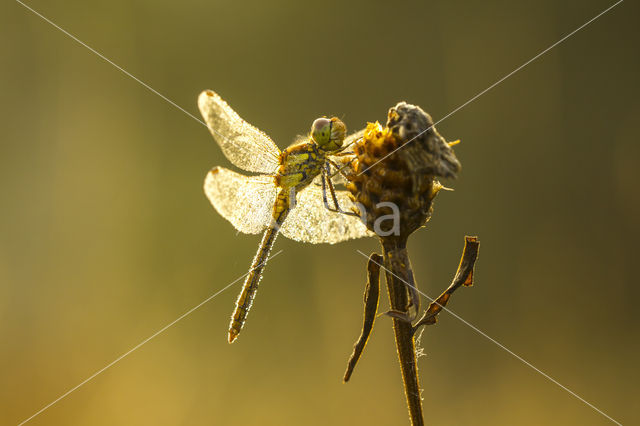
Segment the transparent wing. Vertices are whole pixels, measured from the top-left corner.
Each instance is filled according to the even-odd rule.
[[[310,184],[296,195],[296,205],[289,214],[279,232],[288,238],[298,241],[312,243],[328,243],[332,244],[351,239],[374,235],[369,231],[358,217],[343,214],[329,211],[324,204],[322,194],[322,189]],[[340,207],[348,212],[354,203],[349,199],[347,191],[339,190],[336,194]],[[329,205],[334,206],[328,193]]]
[[[198,105],[202,115],[211,133],[225,155],[234,165],[245,170],[260,173],[274,173],[278,167],[280,151],[273,141],[264,133],[245,121],[217,94],[209,89],[199,94]]]
[[[270,223],[273,206],[277,193],[277,189],[274,184],[272,176],[262,175],[248,177],[218,166],[208,173],[205,180],[204,191],[214,208],[240,232],[252,234],[261,233]]]

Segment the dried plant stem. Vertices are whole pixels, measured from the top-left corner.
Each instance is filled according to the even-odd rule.
[[[376,317],[379,299],[379,279],[380,269],[383,261],[382,256],[376,253],[371,253],[367,266],[368,276],[368,280],[365,291],[364,302],[364,313],[363,326],[361,334],[356,343],[352,354],[349,359],[347,368],[343,380],[346,383],[350,379],[355,367],[359,360],[366,345],[373,327]]]
[[[414,333],[422,326],[435,324],[437,320],[437,316],[445,307],[453,293],[461,286],[469,287],[473,285],[475,264],[477,259],[480,243],[477,236],[466,236],[464,248],[459,265],[451,285],[435,300],[429,305],[420,319],[415,322],[413,327]]]
[[[411,268],[406,247],[406,239],[390,238],[381,238],[386,279],[389,298],[392,312],[409,312],[409,297],[406,283],[414,283],[413,272]],[[418,376],[412,324],[405,319],[393,318],[393,324],[397,349],[408,407],[412,425],[417,426],[424,425],[422,406]]]

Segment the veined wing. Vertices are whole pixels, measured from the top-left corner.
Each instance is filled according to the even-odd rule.
[[[198,105],[202,115],[211,133],[225,155],[234,165],[245,170],[260,173],[274,173],[278,167],[280,151],[273,141],[264,133],[245,121],[216,93],[210,90],[206,90],[199,95]]]
[[[252,234],[260,233],[270,224],[273,206],[278,190],[275,185],[272,176],[263,175],[251,176],[246,176],[221,167],[216,167],[207,174],[204,186],[204,191],[214,208],[240,232]]]
[[[312,243],[328,243],[332,244],[351,239],[374,235],[369,231],[358,217],[343,214],[329,211],[325,206],[323,200],[322,189],[314,185],[310,185],[296,194],[296,204],[280,229],[281,233],[288,238],[298,241]],[[341,208],[348,211],[353,204],[345,190],[337,190],[336,195]],[[327,193],[329,206],[333,206],[331,195]]]

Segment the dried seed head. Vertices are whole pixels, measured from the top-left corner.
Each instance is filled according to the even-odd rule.
[[[437,181],[437,177],[454,178],[460,169],[460,164],[451,147],[433,126],[432,118],[419,107],[402,102],[389,110],[387,123],[384,128],[377,122],[368,124],[363,138],[354,149],[357,159],[348,187],[355,201],[362,206],[367,226],[372,231],[390,236],[390,227],[395,225],[392,220],[380,221],[399,213],[399,228],[396,236],[405,238],[428,221],[432,211],[432,202],[438,191],[444,187]]]

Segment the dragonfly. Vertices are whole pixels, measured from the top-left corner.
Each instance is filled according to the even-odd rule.
[[[198,106],[212,135],[229,161],[238,168],[258,174],[249,176],[221,167],[214,167],[205,178],[204,191],[215,210],[240,232],[250,234],[264,233],[261,241],[235,305],[228,331],[228,340],[231,344],[241,332],[254,299],[270,252],[278,234],[297,241],[312,243],[334,243],[372,235],[358,215],[346,206],[353,207],[348,191],[336,188],[347,176],[343,170],[348,167],[353,154],[344,149],[362,137],[363,130],[346,137],[346,126],[340,119],[323,117],[315,120],[308,135],[301,137],[282,152],[268,135],[244,120],[215,92],[206,89],[198,98]],[[333,205],[328,204],[328,191]]]

